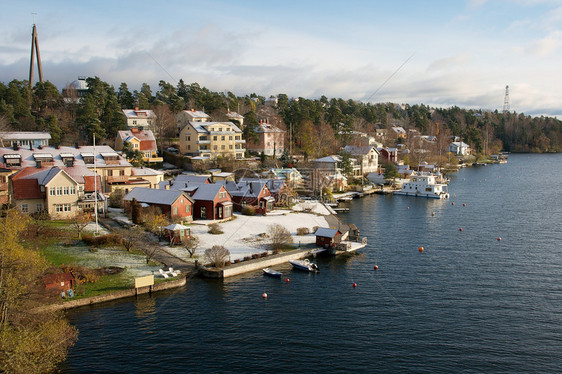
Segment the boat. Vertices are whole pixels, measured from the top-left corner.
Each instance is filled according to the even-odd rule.
[[[310,262],[307,258],[303,260],[289,260],[289,263],[296,269],[309,272],[318,272],[319,270],[318,266],[314,263]]]
[[[267,276],[276,278],[280,278],[282,275],[282,273],[269,268],[265,268],[263,269],[262,270],[264,275]]]
[[[447,184],[443,183],[438,183],[436,180],[436,175],[428,172],[413,172],[410,177],[409,181],[402,184],[402,186],[400,190],[394,192],[395,195],[400,195],[422,197],[440,199],[449,199],[449,194],[447,190]]]

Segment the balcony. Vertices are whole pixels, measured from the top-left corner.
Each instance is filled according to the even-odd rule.
[[[198,140],[197,139],[196,144],[210,144],[211,142],[211,140]]]
[[[124,175],[122,176],[107,176],[106,179],[107,183],[124,183],[128,181],[129,177],[130,176]]]
[[[246,142],[246,140],[242,139],[238,139],[240,140],[235,140],[235,143],[238,144],[245,144]]]

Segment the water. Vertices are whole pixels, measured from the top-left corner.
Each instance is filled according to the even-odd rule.
[[[218,372],[241,373],[274,371],[287,373],[308,372],[405,372],[428,373],[471,372],[501,373],[512,372],[560,372],[562,368],[562,197],[561,189],[562,155],[510,155],[508,164],[464,169],[454,175],[449,188],[452,199],[441,201],[399,196],[375,196],[352,201],[350,213],[340,216],[346,221],[355,223],[369,240],[369,246],[356,256],[317,260],[322,272],[315,274],[294,272],[287,266],[274,267],[286,274],[281,280],[264,277],[258,272],[220,281],[194,279],[181,289],[72,311],[68,315],[81,333],[62,369],[64,373],[121,372],[151,373],[158,371],[214,373]],[[269,296],[267,300],[260,298],[264,290]]]

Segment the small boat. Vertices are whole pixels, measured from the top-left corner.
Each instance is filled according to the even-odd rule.
[[[307,258],[303,260],[289,260],[289,263],[296,269],[309,272],[318,272],[319,270],[318,266],[314,263],[310,262]]]
[[[282,273],[269,268],[266,268],[262,269],[263,273],[265,273],[263,274],[270,277],[279,278],[282,276]]]

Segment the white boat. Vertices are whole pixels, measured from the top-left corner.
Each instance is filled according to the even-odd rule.
[[[410,177],[410,181],[403,183],[401,188],[399,191],[395,191],[394,194],[399,195],[422,197],[440,199],[446,199],[450,197],[447,188],[447,184],[443,183],[438,183],[434,174],[427,172],[414,172]]]
[[[303,260],[289,260],[289,263],[296,269],[309,272],[318,272],[319,270],[318,266],[314,263],[310,262],[307,258]]]
[[[282,273],[277,271],[270,268],[266,268],[262,269],[264,275],[271,277],[278,278],[282,277]]]

